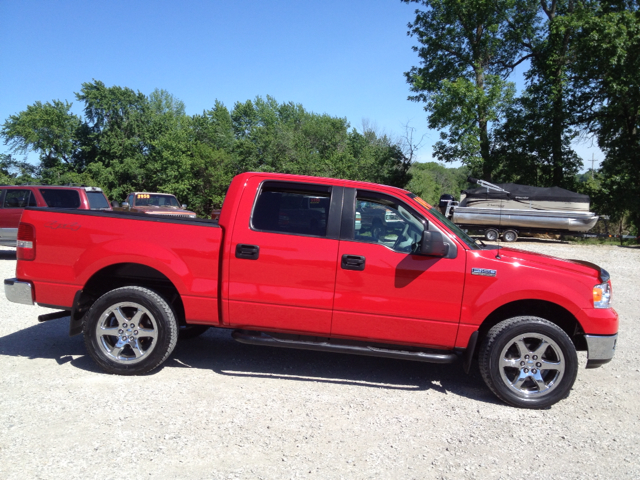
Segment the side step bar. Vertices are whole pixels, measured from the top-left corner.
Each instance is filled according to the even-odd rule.
[[[308,337],[296,335],[268,334],[263,332],[240,330],[234,330],[231,335],[233,339],[241,343],[267,346],[349,354],[372,356],[444,364],[452,363],[459,357],[454,353],[450,351],[421,350],[392,345],[373,345],[362,342],[352,342],[322,337]]]

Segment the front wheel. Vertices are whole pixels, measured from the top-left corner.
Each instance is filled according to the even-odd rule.
[[[578,362],[575,348],[569,336],[555,324],[538,317],[514,317],[497,324],[489,331],[480,348],[479,364],[482,377],[489,388],[503,401],[513,406],[525,408],[547,408],[568,396],[577,376]]]
[[[92,306],[88,312],[83,331],[86,348],[93,359],[107,373],[126,375],[134,375],[147,373],[155,369],[165,361],[174,349],[178,339],[178,328],[174,312],[166,301],[154,291],[141,287],[132,286],[115,289],[101,296]]]

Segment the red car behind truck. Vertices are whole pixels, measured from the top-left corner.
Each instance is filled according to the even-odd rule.
[[[611,285],[607,271],[587,262],[565,260],[513,249],[479,245],[419,197],[398,188],[353,181],[264,173],[247,173],[237,176],[230,185],[219,220],[157,218],[135,214],[26,208],[18,232],[16,278],[4,280],[8,300],[62,309],[41,320],[70,314],[70,335],[83,333],[87,351],[105,372],[128,375],[146,373],[160,366],[173,351],[179,336],[194,336],[212,327],[233,329],[232,338],[245,343],[445,363],[461,359],[466,372],[476,358],[487,386],[502,400],[517,407],[544,408],[568,396],[578,372],[577,350],[588,350],[587,368],[599,366],[613,359],[619,319],[611,304]],[[391,210],[403,224],[378,236],[356,226],[356,214],[364,203]]]

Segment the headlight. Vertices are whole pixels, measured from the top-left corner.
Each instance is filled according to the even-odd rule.
[[[593,298],[594,308],[610,308],[611,296],[612,292],[610,283],[606,282],[593,287]]]

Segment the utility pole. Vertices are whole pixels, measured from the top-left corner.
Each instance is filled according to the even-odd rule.
[[[592,179],[594,179],[594,154],[592,151]]]

